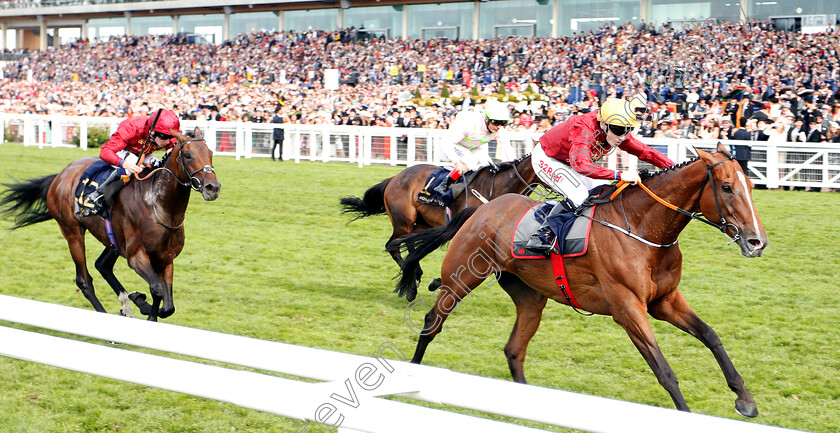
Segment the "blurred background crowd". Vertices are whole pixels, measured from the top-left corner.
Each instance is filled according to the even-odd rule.
[[[289,32],[244,34],[220,45],[192,44],[183,36],[125,36],[102,41],[81,40],[39,52],[6,52],[15,59],[4,66],[0,83],[0,110],[5,112],[130,117],[161,106],[174,109],[182,118],[227,121],[269,122],[276,110],[290,123],[446,128],[459,110],[493,95],[507,102],[514,119],[509,130],[541,132],[575,114],[594,110],[607,98],[646,94],[651,111],[637,134],[649,137],[727,139],[741,123],[749,131],[761,131],[761,140],[825,142],[840,142],[840,64],[837,50],[840,32],[804,34],[773,30],[769,22],[757,21],[746,24],[720,23],[676,29],[642,23],[607,24],[594,31],[558,38],[514,38],[483,40],[407,40],[364,37],[364,32],[351,28],[333,32]],[[341,84],[337,90],[325,89],[324,70],[338,69]]]

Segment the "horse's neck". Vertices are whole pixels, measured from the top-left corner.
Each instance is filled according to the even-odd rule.
[[[494,180],[495,187],[494,196],[497,197],[505,193],[522,193],[535,181],[536,175],[533,170],[530,163],[530,159],[526,158],[517,163],[513,161],[511,169],[499,173]]]
[[[161,170],[157,172],[153,182],[155,197],[151,197],[157,205],[171,215],[177,215],[185,213],[189,201],[190,189],[182,185],[180,178],[176,180],[176,176],[185,177],[185,174],[178,172],[180,168],[177,161],[177,154],[171,154],[163,167],[167,170]]]
[[[622,203],[632,231],[650,241],[662,243],[670,243],[676,240],[678,236],[690,221],[689,217],[670,209],[659,203],[639,187],[634,187],[623,200],[616,199],[620,207]],[[700,190],[703,184],[705,170],[705,164],[701,161],[696,161],[686,166],[676,169],[672,172],[660,174],[646,182],[645,186],[666,202],[685,210],[693,212],[697,210],[699,203]]]

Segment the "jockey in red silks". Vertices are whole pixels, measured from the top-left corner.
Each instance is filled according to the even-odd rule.
[[[91,202],[96,202],[104,198],[109,205],[118,192],[127,181],[114,182],[122,176],[140,173],[145,165],[154,166],[159,162],[152,152],[161,149],[171,150],[176,143],[176,139],[172,136],[173,131],[180,133],[180,123],[178,117],[170,110],[160,109],[151,112],[149,116],[138,116],[127,119],[121,122],[117,130],[100,149],[100,158],[116,168],[106,181],[90,194],[88,198]],[[142,162],[138,159],[142,156],[145,158]]]
[[[539,177],[554,190],[565,195],[565,200],[556,204],[538,231],[529,240],[527,247],[534,250],[549,251],[554,243],[548,241],[551,236],[548,221],[549,217],[560,212],[568,212],[580,206],[588,196],[591,189],[612,180],[620,180],[633,183],[640,182],[639,174],[636,170],[616,171],[599,166],[596,162],[618,148],[661,169],[675,164],[667,156],[629,135],[639,124],[635,110],[639,104],[616,98],[608,98],[599,110],[572,117],[546,132],[532,152],[532,162]]]

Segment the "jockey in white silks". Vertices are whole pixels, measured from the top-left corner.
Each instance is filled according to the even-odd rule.
[[[494,139],[497,143],[497,156],[506,161],[515,159],[516,156],[505,133],[504,126],[508,124],[511,119],[509,109],[504,105],[495,101],[488,101],[483,112],[475,111],[463,111],[457,115],[443,141],[442,150],[445,156],[454,163],[454,168],[445,179],[435,188],[436,192],[442,195],[447,192],[451,184],[457,180],[465,173],[493,164],[492,158],[489,154],[489,142]]]

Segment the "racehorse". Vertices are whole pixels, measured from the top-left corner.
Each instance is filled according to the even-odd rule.
[[[414,251],[406,257],[398,287],[399,294],[416,291],[416,282],[411,276],[413,268],[422,257],[451,240],[441,268],[441,279],[433,282],[429,290],[442,289],[425,320],[412,362],[420,363],[428,345],[441,330],[443,323],[458,303],[492,273],[516,305],[516,321],[504,350],[514,381],[525,383],[523,364],[528,343],[537,330],[548,298],[594,314],[609,315],[625,330],[679,410],[689,411],[675,375],[659,348],[646,314],[665,321],[694,336],[710,349],[720,366],[729,386],[737,394],[736,411],[747,418],[757,416],[756,405],[713,329],[698,317],[678,289],[682,268],[682,255],[676,242],[679,234],[692,219],[699,219],[718,228],[737,243],[745,257],[760,257],[769,240],[752,203],[751,181],[721,145],[714,154],[697,150],[699,158],[666,169],[645,179],[641,185],[626,188],[612,201],[597,205],[594,212],[588,251],[582,256],[564,259],[567,281],[555,280],[550,260],[520,260],[512,257],[510,244],[516,221],[535,201],[523,196],[505,195],[487,204],[460,212],[448,226],[431,229],[391,242],[389,250],[412,245]]]
[[[105,247],[95,263],[96,268],[116,293],[123,306],[121,315],[132,316],[130,300],[152,321],[170,316],[175,310],[172,291],[174,269],[173,262],[183,248],[185,237],[183,225],[191,190],[201,191],[204,200],[211,201],[218,197],[221,188],[212,164],[212,153],[207,146],[200,129],[196,128],[193,137],[173,132],[179,143],[166,155],[160,167],[142,180],[129,182],[114,199],[111,208],[111,222],[119,252],[109,239],[104,219],[97,215],[82,217],[76,215],[74,192],[82,174],[98,158],[85,158],[74,161],[59,173],[9,185],[0,202],[5,214],[15,216],[14,229],[55,218],[68,244],[76,269],[75,283],[97,312],[106,312],[96,296],[85,258],[85,233],[88,229]],[[118,256],[126,257],[129,266],[148,283],[153,300],[152,304],[147,303],[145,294],[137,292],[128,294],[115,276],[113,270]]]
[[[447,219],[446,211],[439,206],[417,202],[418,194],[425,189],[428,176],[440,167],[435,165],[421,164],[412,166],[368,189],[362,198],[354,197],[346,197],[339,199],[345,213],[354,213],[358,215],[352,220],[387,212],[392,224],[393,232],[388,242],[418,231],[446,225]],[[514,161],[500,164],[498,170],[488,167],[481,168],[468,188],[474,190],[489,200],[507,193],[523,193],[539,181],[531,163],[531,155],[529,154]],[[472,204],[481,204],[480,198],[472,197],[472,191],[464,191],[449,206],[453,209],[463,209]],[[391,256],[399,266],[404,265],[400,250],[390,251]],[[419,264],[414,272],[418,282],[423,274]]]

